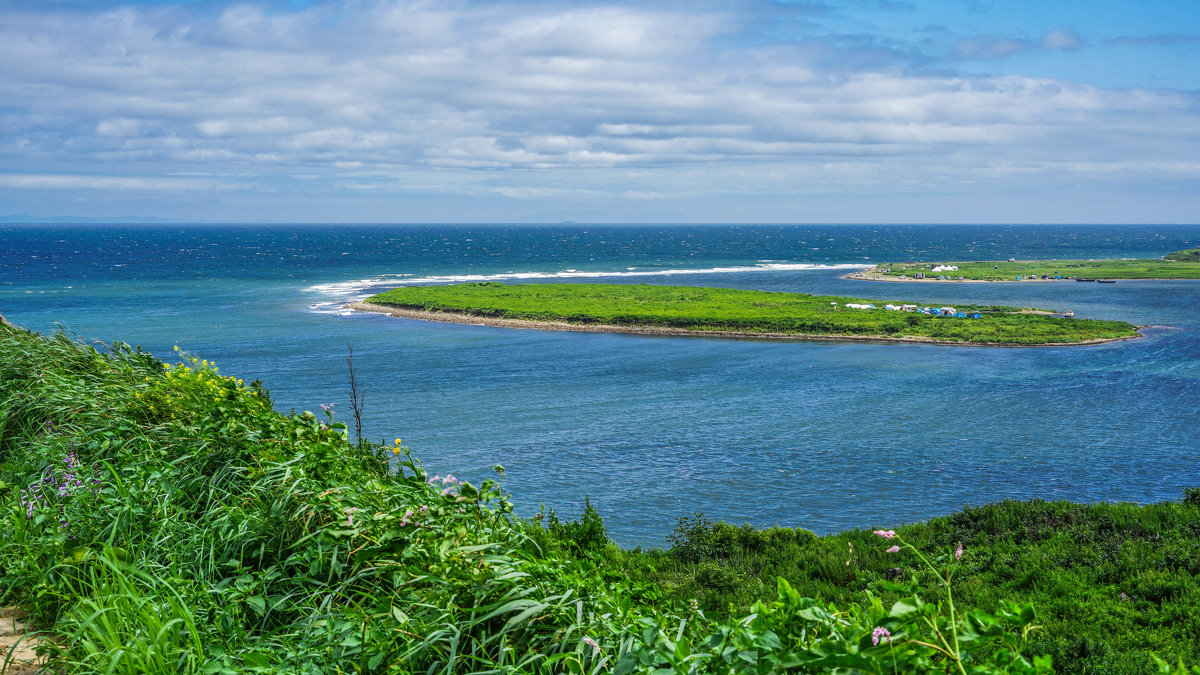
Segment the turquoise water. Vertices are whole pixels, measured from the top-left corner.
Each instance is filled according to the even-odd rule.
[[[680,516],[697,512],[731,521],[802,526],[822,533],[852,527],[901,524],[1008,497],[1147,502],[1179,498],[1183,487],[1200,485],[1200,310],[1200,281],[930,285],[848,281],[840,277],[855,267],[882,261],[1018,258],[1151,257],[1200,244],[1200,226],[273,226],[0,226],[0,312],[16,323],[47,332],[60,323],[90,339],[130,341],[166,357],[174,345],[219,363],[223,372],[264,380],[281,410],[314,410],[331,401],[344,421],[349,411],[345,360],[349,344],[366,389],[365,434],[380,440],[400,436],[432,472],[479,480],[501,463],[518,508],[529,515],[542,503],[572,518],[590,496],[617,542],[658,546]],[[1158,325],[1142,340],[1089,347],[1027,349],[733,340],[544,332],[431,323],[345,312],[342,303],[397,284],[468,279],[691,284],[821,293],[943,304],[974,302],[1071,309],[1076,315]]]

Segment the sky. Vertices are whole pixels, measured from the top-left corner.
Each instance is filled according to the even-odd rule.
[[[163,218],[202,222],[268,222],[1193,223],[1200,222],[1200,3],[1193,0],[753,0],[654,2],[297,0],[219,1],[0,0],[0,215]]]

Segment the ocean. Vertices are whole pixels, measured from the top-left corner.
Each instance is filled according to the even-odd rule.
[[[845,273],[879,261],[1153,257],[1200,245],[1200,225],[480,225],[0,225],[0,315],[41,333],[61,327],[86,339],[139,345],[168,360],[174,347],[218,363],[223,373],[264,381],[281,411],[314,410],[333,402],[339,420],[350,422],[347,372],[349,349],[365,391],[364,436],[389,442],[399,436],[429,471],[479,482],[501,464],[519,513],[529,516],[544,508],[577,518],[587,497],[603,516],[610,535],[624,546],[661,546],[680,517],[698,513],[732,522],[803,527],[822,533],[858,527],[895,526],[1002,499],[1153,502],[1180,498],[1183,488],[1200,484],[1200,281],[1121,281],[1115,284],[905,284],[843,280]],[[1140,340],[1085,347],[1017,348],[684,338],[535,331],[425,322],[346,311],[343,304],[395,285],[468,281],[530,282],[563,281],[726,286],[941,304],[991,303],[1075,311],[1076,317],[1116,319],[1152,326]]]

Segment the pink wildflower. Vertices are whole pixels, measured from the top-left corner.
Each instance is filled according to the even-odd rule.
[[[585,636],[582,639],[585,643],[592,647],[596,655],[601,655],[601,649],[597,642],[589,637]]]
[[[889,644],[891,643],[891,635],[889,630],[881,626],[874,629],[872,636],[873,645],[878,646],[881,637],[886,639]]]
[[[452,475],[448,475],[443,478],[443,484],[456,484],[459,482],[457,478]]]
[[[432,483],[437,482],[441,480],[441,476],[440,475],[436,475],[431,478],[428,479],[428,483]]]
[[[358,509],[354,507],[350,507],[346,509],[347,518],[344,524],[347,527],[353,527],[353,515]]]
[[[872,533],[883,538],[888,539],[893,539],[896,535],[895,530],[876,530]]]
[[[453,488],[451,487],[445,487],[441,492],[441,496],[445,496],[451,493]]]
[[[897,545],[895,545],[885,550],[888,553],[896,553],[900,551],[900,547]]]
[[[963,546],[961,542],[958,542],[957,548],[954,554],[956,559],[956,560],[961,559],[963,552]]]

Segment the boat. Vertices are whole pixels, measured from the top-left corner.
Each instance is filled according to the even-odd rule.
[[[1077,278],[1076,281],[1079,282],[1092,282],[1096,281],[1095,279],[1087,278]]]
[[[1116,283],[1116,280],[1112,279],[1096,279],[1097,283]]]

